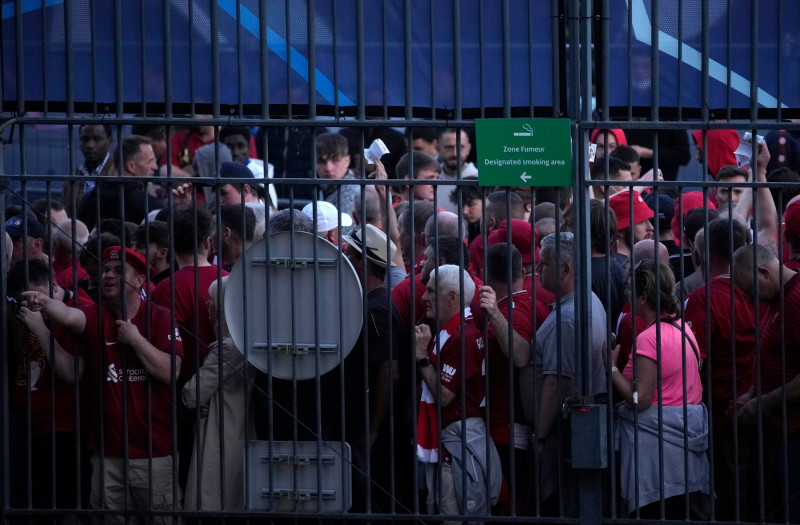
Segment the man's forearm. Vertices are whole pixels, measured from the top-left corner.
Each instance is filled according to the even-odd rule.
[[[51,334],[50,330],[45,327],[40,331],[38,331],[34,334],[39,342],[46,357],[49,361],[52,353],[54,360],[53,367],[58,377],[68,384],[73,385],[82,377],[83,369],[83,362],[81,358],[69,354],[55,338]],[[76,378],[75,363],[76,358],[78,363],[77,377]],[[54,345],[51,352],[50,340],[52,340]]]
[[[781,386],[763,395],[764,410],[768,415],[780,409],[782,403],[784,398],[784,390]],[[785,384],[785,396],[787,407],[790,407],[800,402],[800,374]]]
[[[172,373],[172,354],[163,352],[152,345],[146,338],[142,337],[131,345],[144,366],[153,377],[159,381],[168,384],[170,383],[173,377],[177,377],[182,361],[180,356],[175,355],[175,374]]]
[[[527,365],[530,360],[531,354],[530,343],[514,330],[512,330],[513,338],[512,340],[513,350],[510,355],[508,347],[509,324],[508,319],[498,312],[490,320],[496,336],[499,347],[506,358],[511,359],[516,368],[522,368]]]
[[[542,389],[538,417],[538,422],[536,430],[538,440],[545,440],[551,433],[555,425],[559,409],[558,403],[557,380],[557,376],[553,375],[549,375],[545,377]]]
[[[59,300],[51,299],[44,306],[43,311],[51,321],[61,325],[65,327],[77,335],[81,334],[85,328],[86,320],[85,314],[80,310],[69,306]]]

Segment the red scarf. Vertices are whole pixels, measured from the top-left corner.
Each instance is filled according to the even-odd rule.
[[[426,383],[422,380],[422,389],[418,412],[417,433],[417,458],[424,463],[438,463],[438,436],[439,426],[437,418],[437,411],[436,402]],[[436,369],[437,355],[452,335],[460,326],[461,316],[457,313],[444,326],[437,337],[431,341],[428,353],[432,364]],[[464,311],[464,320],[472,318],[471,311],[468,306]]]

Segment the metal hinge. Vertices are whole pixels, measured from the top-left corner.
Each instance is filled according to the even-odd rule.
[[[254,350],[271,350],[279,354],[290,355],[313,355],[316,350],[316,345],[312,344],[273,343],[269,345],[266,343],[253,343],[251,347]],[[324,344],[319,344],[320,353],[334,353],[338,352],[338,345],[334,344]]]
[[[285,269],[304,269],[313,268],[315,259],[309,258],[274,257],[269,259],[269,266]],[[337,263],[337,259],[325,258],[317,258],[317,263],[318,267],[336,267]],[[267,259],[263,257],[253,257],[250,263],[254,266],[263,266],[267,264]]]
[[[265,455],[260,457],[261,463],[269,463],[271,458],[272,463],[287,463],[293,465],[303,466],[318,462],[321,464],[334,464],[334,457],[329,455],[325,455],[317,457],[316,455],[306,454],[293,455],[289,454],[276,454],[271,456]]]
[[[271,491],[268,489],[262,489],[261,493],[263,499],[269,499],[271,497],[275,499],[301,501],[310,501],[317,498],[316,497],[319,491],[310,489],[306,490],[276,489]],[[331,500],[335,499],[335,490],[322,490],[321,495],[323,500]]]

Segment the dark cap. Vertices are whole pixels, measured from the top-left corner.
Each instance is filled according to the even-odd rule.
[[[5,223],[5,230],[13,240],[21,239],[24,235],[24,220],[22,216],[14,216]],[[40,222],[34,218],[28,216],[27,223],[27,234],[29,238],[44,239],[44,230]]]
[[[674,213],[675,200],[667,195],[661,194],[657,196],[652,193],[646,197],[645,202],[653,211],[657,218],[660,232],[669,231],[671,230],[671,223]],[[656,215],[656,202],[658,202],[658,212]]]
[[[219,174],[220,178],[243,179],[253,179],[254,176],[251,170],[243,164],[232,162],[225,162],[221,164]]]

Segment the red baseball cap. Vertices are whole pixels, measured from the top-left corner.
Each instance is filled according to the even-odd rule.
[[[533,229],[535,248],[534,260],[538,263],[540,250],[539,246],[538,231],[527,221],[520,219],[511,219],[511,231],[512,243],[521,253],[523,264],[530,264],[534,262],[531,258],[531,234]],[[498,229],[492,231],[488,236],[488,243],[490,246],[507,241],[507,221],[503,221]]]
[[[140,254],[136,251],[130,248],[125,248],[125,262],[133,267],[140,274],[145,276],[147,269],[148,267],[152,276],[154,271]],[[122,259],[122,250],[121,246],[112,246],[105,249],[102,254],[102,258],[103,262]]]
[[[614,212],[617,218],[618,230],[629,228],[646,220],[652,219],[654,216],[652,209],[647,205],[639,192],[635,190],[625,191],[612,195],[609,199],[609,205]],[[631,209],[630,203],[631,195],[633,200],[633,208]]]
[[[683,203],[683,218],[685,218],[688,212],[694,209],[703,207],[706,200],[705,195],[702,191],[693,191],[682,194],[679,199],[675,199],[674,212],[671,222],[671,227],[676,245],[681,245],[680,239],[681,227],[680,229],[681,200]],[[709,200],[708,203],[708,209],[717,211],[716,205]]]
[[[795,200],[788,205],[784,213],[784,224],[785,228],[784,230],[786,238],[800,236],[800,200]]]

